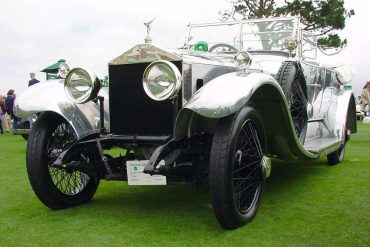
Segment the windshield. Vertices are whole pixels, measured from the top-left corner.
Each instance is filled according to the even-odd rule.
[[[284,46],[284,43],[287,38],[292,36],[297,37],[298,18],[276,18],[274,19],[258,19],[239,22],[217,23],[193,25],[190,26],[188,47],[189,49],[214,52],[234,52],[242,50],[249,51],[261,50],[278,51],[287,51]]]
[[[189,36],[189,41],[188,45],[190,49],[197,49],[197,44],[203,44],[206,46],[203,51],[212,51],[217,45],[222,44],[226,46],[233,47],[239,51],[240,31],[241,23],[235,22],[234,23],[222,24],[224,23],[211,24],[207,24],[196,26],[191,26]]]

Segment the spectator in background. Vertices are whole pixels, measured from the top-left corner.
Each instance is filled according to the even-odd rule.
[[[4,115],[5,111],[5,100],[4,102],[5,98],[3,95],[0,95],[0,108],[2,111]]]
[[[15,91],[12,89],[10,89],[7,94],[7,96],[5,100],[5,109],[10,116],[13,121],[13,130],[17,128],[17,126],[18,118],[14,115],[13,108],[15,97]]]
[[[366,113],[366,116],[370,116],[370,81],[368,81],[365,85],[362,91],[361,98],[361,103]]]
[[[362,105],[361,104],[361,96],[358,96],[357,101],[356,99],[356,104]]]
[[[28,86],[31,86],[40,82],[40,81],[35,78],[35,73],[33,72],[31,72],[30,75],[31,80],[29,81]]]
[[[3,112],[0,107],[0,133],[3,134],[4,134],[4,132],[2,124],[2,118]]]
[[[6,130],[4,131],[9,132],[10,124],[10,120],[9,116],[6,112],[5,107],[5,97],[1,95],[0,96],[0,108],[2,112],[2,126],[1,126],[3,130]]]

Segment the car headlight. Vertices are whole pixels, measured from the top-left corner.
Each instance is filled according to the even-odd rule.
[[[93,74],[86,70],[81,68],[73,68],[67,75],[64,82],[64,86],[65,92],[68,98],[75,103],[82,104],[80,103],[85,103],[92,99],[96,98],[101,86],[100,80]]]
[[[65,63],[60,64],[58,69],[58,73],[61,78],[66,78],[66,77],[68,73],[71,69],[71,67],[68,63],[64,62]]]
[[[245,69],[249,68],[252,62],[252,61],[251,57],[249,53],[244,51],[239,51],[234,57],[234,63],[237,67],[241,69]]]
[[[175,97],[179,91],[181,87],[181,74],[177,67],[173,63],[166,61],[160,60],[151,63],[145,70],[143,76],[143,86],[146,93],[152,99],[157,101],[161,101]]]

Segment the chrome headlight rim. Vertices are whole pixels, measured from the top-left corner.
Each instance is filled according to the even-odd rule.
[[[58,74],[61,78],[65,79],[68,74],[71,70],[71,65],[69,63],[65,62],[64,62],[60,64],[58,68]]]
[[[147,66],[143,74],[143,78],[142,81],[144,90],[148,96],[152,99],[156,101],[162,101],[170,99],[173,99],[177,95],[181,88],[182,82],[182,77],[181,73],[177,67],[176,66],[176,65],[171,62],[163,60],[159,60],[151,63]],[[174,78],[175,78],[174,85],[171,91],[163,96],[164,97],[158,97],[149,89],[148,85],[150,82],[148,76],[151,71],[154,67],[159,65],[163,65],[168,67],[173,74]]]
[[[235,66],[239,68],[244,70],[249,68],[251,66],[252,62],[252,58],[250,54],[251,53],[249,53],[245,51],[239,51],[239,52],[235,54],[233,61]]]
[[[66,76],[64,80],[64,87],[65,93],[68,99],[75,103],[80,104],[86,103],[87,102],[96,98],[101,87],[101,84],[99,78],[93,73],[88,70],[87,70],[83,68],[77,67],[72,69],[71,69]],[[80,72],[87,77],[82,78],[85,79],[89,84],[88,86],[90,87],[87,93],[79,98],[75,98],[72,93],[71,89],[72,77],[76,72]]]

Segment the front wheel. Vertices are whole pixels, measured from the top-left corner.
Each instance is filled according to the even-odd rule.
[[[209,177],[211,195],[214,212],[221,226],[226,229],[234,229],[244,225],[251,221],[255,216],[258,210],[265,181],[262,172],[263,146],[261,142],[262,132],[261,123],[259,115],[253,108],[244,107],[237,115],[221,119],[213,138],[210,160]]]
[[[40,118],[33,127],[30,133],[27,144],[26,162],[28,175],[32,188],[39,199],[48,207],[52,209],[60,209],[75,206],[89,201],[97,190],[99,183],[99,179],[93,174],[86,174],[80,171],[62,169],[51,166],[58,156],[77,139],[76,135],[73,129],[65,119],[55,114],[48,113],[40,116]],[[81,149],[68,156],[68,161],[77,161],[88,162],[92,160],[96,155],[93,150],[85,150]]]

